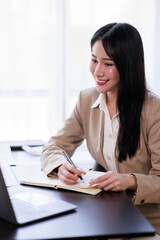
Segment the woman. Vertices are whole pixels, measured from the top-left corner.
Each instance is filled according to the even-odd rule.
[[[144,57],[142,40],[137,30],[131,25],[124,23],[113,23],[100,28],[93,36],[91,40],[91,57],[90,70],[93,76],[95,83],[95,88],[87,89],[81,92],[78,101],[70,118],[66,120],[63,129],[59,131],[57,135],[51,138],[48,145],[44,150],[42,156],[42,166],[45,173],[49,174],[57,170],[60,179],[67,184],[72,184],[76,182],[80,174],[85,174],[85,171],[78,169],[66,162],[62,154],[62,148],[71,156],[77,147],[86,139],[88,149],[94,159],[105,168],[107,172],[102,176],[96,179],[91,180],[90,185],[98,184],[98,187],[105,190],[120,191],[124,190],[156,229],[157,233],[160,234],[160,100],[146,89],[146,85],[144,67]]]

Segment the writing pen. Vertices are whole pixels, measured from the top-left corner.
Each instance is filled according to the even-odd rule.
[[[64,156],[69,163],[75,167],[77,167],[75,165],[71,159],[68,155],[63,149],[62,152]],[[82,176],[77,176],[82,180],[83,180]]]

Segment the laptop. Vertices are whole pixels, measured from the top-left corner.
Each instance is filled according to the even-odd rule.
[[[8,192],[3,174],[3,168],[4,167],[0,166],[0,218],[1,218],[10,222],[17,225],[26,224],[31,222],[36,221],[53,216],[71,211],[75,210],[76,209],[76,205],[67,202],[62,200],[56,199],[54,198],[38,192],[39,191],[34,191],[28,190],[22,193],[19,193],[10,197]]]

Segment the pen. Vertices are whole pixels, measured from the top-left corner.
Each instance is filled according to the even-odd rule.
[[[76,167],[72,160],[71,159],[65,151],[63,150],[62,152],[64,156],[69,163],[75,167]],[[82,180],[83,180],[82,176],[77,176]]]

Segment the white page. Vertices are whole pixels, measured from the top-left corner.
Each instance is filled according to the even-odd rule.
[[[59,180],[57,176],[55,176],[47,177],[45,173],[43,172],[41,172],[35,175],[22,180],[21,183],[30,183],[41,184],[43,186],[51,185],[54,186],[58,185],[59,186],[65,186],[71,188],[86,188],[90,187],[89,183],[91,179],[96,178],[105,174],[105,172],[91,171],[87,171],[85,175],[83,175],[83,180],[78,179],[77,183],[72,185],[66,185]]]

